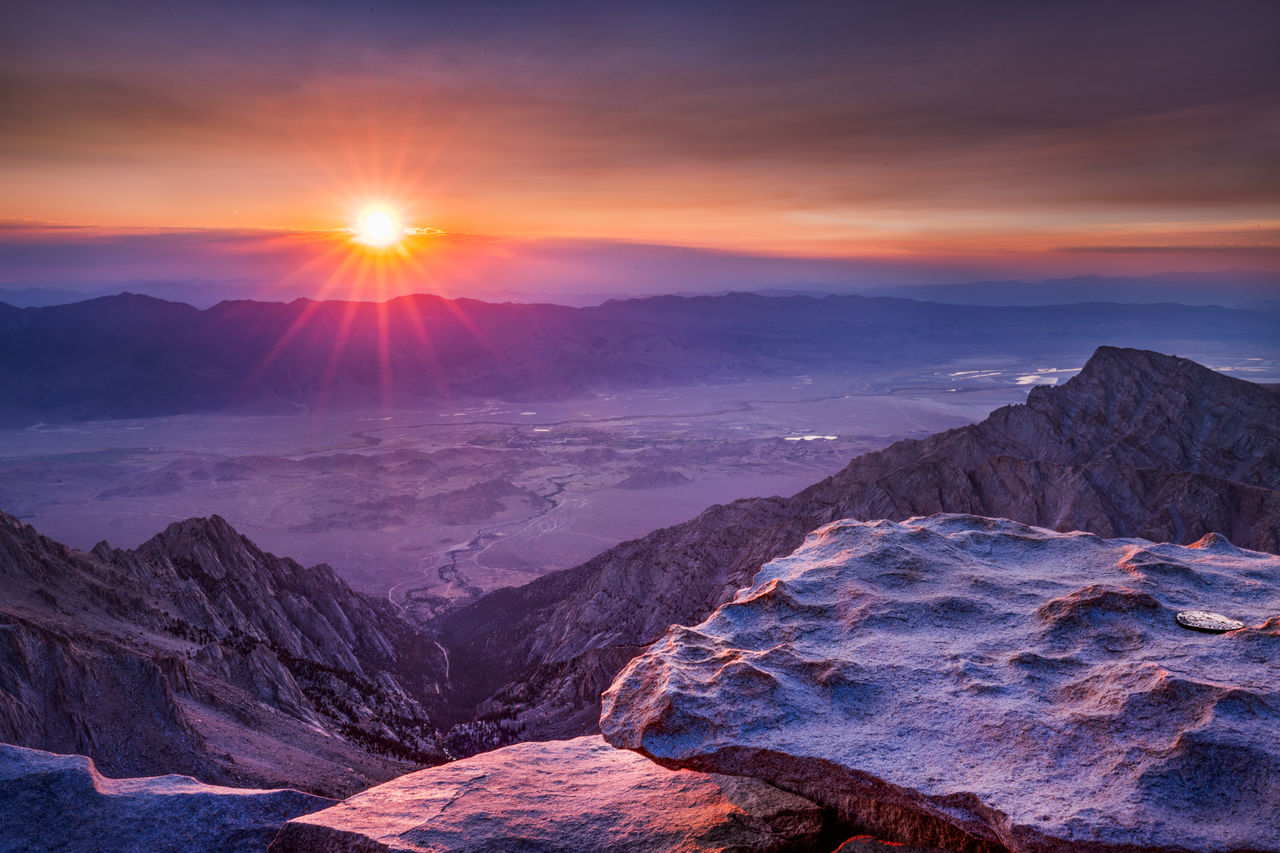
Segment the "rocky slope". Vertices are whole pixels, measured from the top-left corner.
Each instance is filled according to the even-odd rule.
[[[694,628],[677,627],[625,669],[605,695],[601,727],[608,742],[636,750],[667,766],[759,777],[837,810],[843,818],[904,841],[972,851],[1212,851],[1280,849],[1280,695],[1276,664],[1280,643],[1280,557],[1238,549],[1212,533],[1187,547],[1048,530],[973,516],[943,515],[900,523],[839,521],[814,532],[793,555],[766,564],[750,586]],[[1246,626],[1223,635],[1181,628],[1174,615],[1189,608],[1222,612]]]
[[[37,850],[64,853],[104,853],[108,851],[146,851],[150,853],[262,853],[285,820],[332,805],[334,801],[291,790],[248,790],[209,786],[183,775],[132,779],[103,778],[91,759],[0,744],[0,853],[32,853]]]
[[[461,709],[483,700],[483,711],[523,737],[563,736],[594,730],[599,694],[624,664],[673,624],[694,624],[734,595],[765,562],[797,548],[807,532],[838,518],[897,519],[945,511],[1007,518],[1056,529],[1186,543],[1217,531],[1242,547],[1280,551],[1280,393],[1223,375],[1186,360],[1151,352],[1102,347],[1076,377],[1061,386],[1032,388],[1026,404],[999,409],[983,422],[858,457],[841,472],[789,498],[752,499],[710,508],[696,519],[617,546],[578,567],[543,577],[521,588],[499,590],[446,617],[437,624],[455,663],[454,700]]]
[[[691,853],[698,851],[768,851],[833,849],[839,841],[815,848],[822,840],[823,812],[811,802],[753,779],[668,770],[634,754],[612,748],[596,736],[558,742],[520,744],[408,775],[359,794],[335,806],[286,822],[270,848],[271,853],[408,853],[412,851],[573,851],[579,853]]]
[[[106,772],[123,777],[180,771],[213,782],[250,786],[293,786],[320,792],[345,794],[446,756],[427,709],[439,690],[437,676],[448,665],[430,637],[406,626],[384,601],[369,600],[355,593],[326,566],[307,567],[263,552],[217,517],[178,522],[134,551],[116,550],[102,543],[88,553],[69,550],[9,516],[0,514],[0,742],[93,757]]]

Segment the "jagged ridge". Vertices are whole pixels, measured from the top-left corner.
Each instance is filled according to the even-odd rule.
[[[218,517],[177,522],[135,550],[118,550],[101,543],[88,553],[68,549],[8,515],[0,516],[0,741],[93,757],[111,774],[133,776],[176,771],[217,782],[246,785],[293,785],[324,792],[348,792],[417,765],[446,759],[429,712],[446,664],[432,638],[399,619],[386,601],[368,599],[352,591],[327,565],[305,567],[262,551]]]

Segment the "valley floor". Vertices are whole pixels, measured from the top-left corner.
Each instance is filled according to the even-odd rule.
[[[883,367],[856,375],[804,375],[729,385],[646,390],[582,400],[520,403],[469,401],[429,411],[299,413],[292,415],[198,415],[46,425],[0,432],[0,506],[60,541],[85,550],[100,540],[132,548],[172,521],[218,513],[264,548],[308,563],[327,562],[359,590],[433,608],[580,563],[619,542],[692,517],[711,504],[771,494],[789,495],[844,466],[850,458],[905,437],[919,437],[979,420],[994,408],[1023,400],[1030,386],[1065,382],[1081,365],[982,356],[926,367]],[[1280,380],[1280,364],[1233,353],[1208,353],[1204,362],[1252,381]]]

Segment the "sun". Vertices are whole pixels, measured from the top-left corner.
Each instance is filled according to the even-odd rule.
[[[360,215],[354,234],[357,241],[374,248],[387,248],[399,243],[408,233],[393,210],[383,207],[371,207],[364,210]]]

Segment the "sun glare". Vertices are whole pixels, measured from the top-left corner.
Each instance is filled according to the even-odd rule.
[[[355,233],[355,238],[366,245],[376,248],[387,248],[397,243],[405,236],[406,232],[395,213],[385,208],[370,208],[361,213]]]

